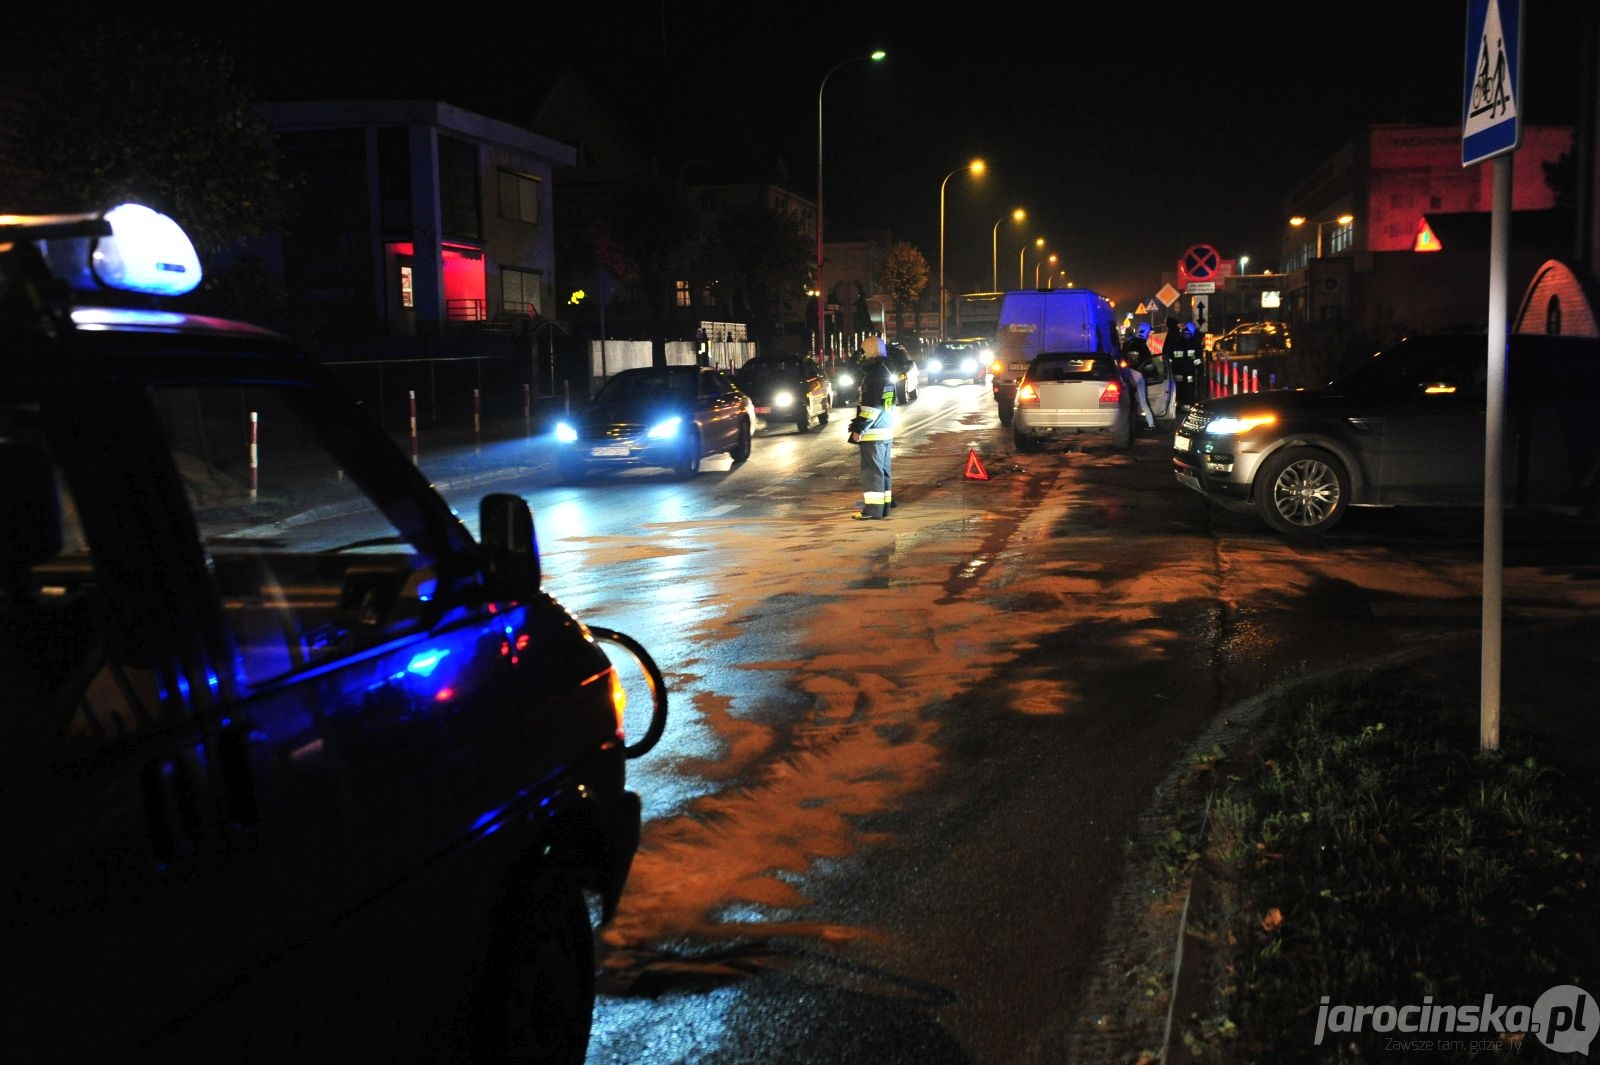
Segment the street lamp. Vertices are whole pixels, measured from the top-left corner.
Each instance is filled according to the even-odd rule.
[[[860,61],[880,61],[886,57],[886,51],[877,50],[869,55],[854,57],[840,62],[827,71],[821,82],[817,96],[817,180],[816,235],[817,343],[818,358],[824,357],[826,353],[826,291],[823,281],[824,246],[823,211],[823,92],[831,75],[843,66]]]
[[[997,250],[997,238],[999,225],[1005,220],[1005,215],[995,223],[992,233],[992,272],[991,291],[998,291]],[[1026,211],[1020,207],[1013,210],[1009,216],[1014,222],[1020,222],[1026,220]]]
[[[945,283],[945,191],[948,180],[959,172],[970,171],[977,176],[983,174],[987,166],[982,159],[974,159],[971,163],[953,170],[946,175],[940,185],[939,252],[939,309],[940,313],[939,334],[942,340],[947,334],[947,319],[946,315],[947,295]]]
[[[1247,265],[1250,257],[1247,255],[1243,255],[1239,257],[1239,273],[1242,275],[1247,273]]]
[[[1316,258],[1320,259],[1323,255],[1322,233],[1324,227],[1335,224],[1341,227],[1349,226],[1354,220],[1354,214],[1345,213],[1333,219],[1316,222]],[[1297,215],[1289,218],[1289,225],[1296,227],[1306,224],[1308,220],[1305,216]]]
[[[1025,287],[1024,271],[1024,262],[1025,254],[1030,244],[1024,244],[1019,252],[1019,275],[1018,288],[1021,289]],[[1037,237],[1031,242],[1031,246],[1042,248],[1045,244],[1045,239],[1042,237]]]
[[[1048,261],[1053,267],[1058,260],[1058,254],[1051,254],[1047,260],[1036,261],[1035,268],[1035,289],[1040,288],[1040,268],[1045,261]]]

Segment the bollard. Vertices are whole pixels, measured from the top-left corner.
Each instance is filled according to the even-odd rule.
[[[532,431],[531,410],[531,393],[530,386],[525,382],[522,387],[525,429],[525,437],[531,439],[533,435]]]
[[[473,394],[473,419],[475,443],[475,454],[481,455],[481,398],[480,389],[474,387]]]
[[[408,397],[410,443],[411,449],[411,458],[415,465],[419,460],[419,450],[415,390],[408,390]]]
[[[258,411],[250,411],[249,416],[249,498],[252,503],[258,500]]]

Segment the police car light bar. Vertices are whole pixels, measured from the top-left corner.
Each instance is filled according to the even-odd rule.
[[[148,295],[179,296],[196,289],[203,277],[196,249],[182,228],[172,218],[139,204],[125,203],[101,213],[69,215],[0,215],[0,242],[35,241],[50,265],[50,271],[76,289],[105,288]]]

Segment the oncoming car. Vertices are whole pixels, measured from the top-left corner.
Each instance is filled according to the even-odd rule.
[[[587,405],[555,426],[558,468],[563,479],[578,482],[594,472],[645,467],[667,468],[680,479],[697,475],[704,457],[727,452],[735,465],[748,460],[757,419],[753,402],[727,373],[719,369],[689,365],[626,369],[608,378]]]
[[[931,383],[983,383],[992,354],[990,342],[984,338],[948,339],[937,344],[925,362],[924,369],[927,380]]]
[[[1115,449],[1126,449],[1132,447],[1133,429],[1132,397],[1128,393],[1116,356],[1107,353],[1045,352],[1033,357],[1018,383],[1011,423],[1014,446],[1018,452],[1030,451],[1046,441],[1059,441],[1087,433],[1107,436]]]
[[[759,355],[743,363],[734,373],[735,382],[754,404],[756,414],[769,427],[792,423],[800,434],[809,432],[813,425],[824,426],[828,423],[834,402],[834,387],[817,362],[807,356]]]
[[[896,403],[907,404],[915,402],[919,395],[921,379],[921,368],[916,360],[904,346],[896,342],[886,342],[888,364],[897,376],[897,388]]]
[[[1256,514],[1273,530],[1294,537],[1317,536],[1337,526],[1351,506],[1483,506],[1488,367],[1486,335],[1465,333],[1409,337],[1367,358],[1319,388],[1244,394],[1200,401],[1190,408],[1174,439],[1172,462],[1177,481],[1226,509]],[[1600,397],[1592,387],[1564,387],[1560,377],[1574,368],[1600,366],[1600,342],[1593,338],[1514,334],[1509,339],[1506,368],[1503,491],[1507,507],[1566,509],[1593,515],[1600,483]]]
[[[543,590],[531,509],[518,495],[486,494],[470,527],[322,363],[272,331],[173,309],[203,276],[191,243],[172,219],[135,204],[77,215],[0,216],[0,544],[0,672],[6,691],[0,794],[9,857],[0,868],[0,978],[8,992],[8,1038],[33,1060],[123,1062],[508,1061],[540,1046],[554,1062],[584,1061],[597,989],[592,917],[609,921],[626,885],[640,833],[641,797],[627,787],[626,763],[659,740],[667,709],[660,671],[623,633],[584,624]],[[628,695],[654,708],[640,736],[628,736]],[[241,444],[258,427],[270,446],[262,463]]]

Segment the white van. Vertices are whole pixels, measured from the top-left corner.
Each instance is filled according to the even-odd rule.
[[[992,391],[1002,426],[1011,424],[1017,384],[1035,355],[1043,351],[1119,354],[1121,345],[1112,305],[1106,297],[1087,289],[1009,290],[1001,299],[992,366]]]

